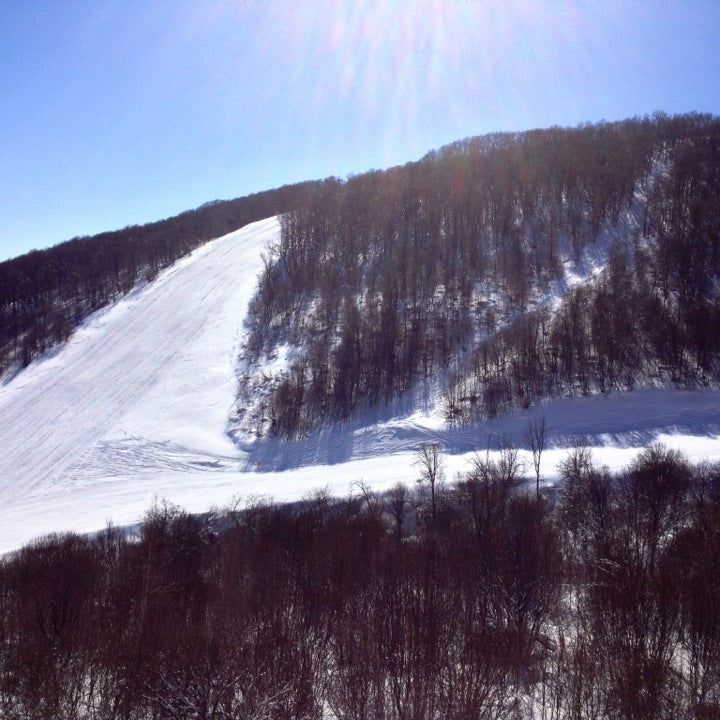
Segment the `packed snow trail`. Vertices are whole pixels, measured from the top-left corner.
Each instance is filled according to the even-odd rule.
[[[248,302],[254,292],[263,249],[279,235],[279,223],[275,217],[252,224],[205,245],[164,272],[156,281],[134,292],[109,309],[95,315],[53,356],[35,363],[0,388],[0,501],[4,515],[13,501],[66,480],[69,470],[105,436],[126,432],[151,440],[174,441],[217,454],[233,452],[233,447],[224,430],[235,395],[234,365],[239,335]]]
[[[262,252],[279,238],[279,221],[271,217],[209,242],[162,273],[153,283],[137,289],[114,305],[95,314],[64,345],[0,385],[0,553],[10,551],[45,533],[74,530],[80,532],[101,529],[108,520],[120,525],[137,523],[155,500],[168,500],[196,513],[227,503],[234,497],[269,496],[279,500],[295,500],[319,488],[346,495],[358,479],[381,491],[398,482],[412,483],[418,478],[413,455],[420,442],[437,439],[447,451],[447,478],[467,468],[476,451],[496,452],[504,436],[522,446],[522,431],[537,408],[513,412],[474,427],[446,428],[437,402],[425,406],[409,393],[397,406],[370,411],[345,423],[322,428],[300,442],[261,441],[232,443],[228,421],[236,398],[236,365],[246,312],[262,267]],[[720,393],[657,389],[599,397],[551,400],[541,406],[549,424],[549,450],[543,455],[543,478],[552,481],[574,435],[584,434],[595,448],[596,459],[616,470],[629,462],[642,446],[657,439],[686,451],[692,459],[720,460]]]

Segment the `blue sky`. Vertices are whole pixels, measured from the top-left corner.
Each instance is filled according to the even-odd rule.
[[[0,4],[0,259],[70,238],[165,217],[217,198],[230,198],[293,181],[354,173],[404,162],[452,140],[484,132],[617,119],[662,110],[671,113],[695,110],[720,114],[720,2],[543,2],[526,0],[380,2],[329,0],[322,2],[158,2],[59,0],[6,0]]]

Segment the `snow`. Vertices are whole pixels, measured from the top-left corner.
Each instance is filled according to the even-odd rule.
[[[720,392],[655,389],[578,399],[556,399],[534,409],[514,412],[474,427],[447,428],[433,401],[421,403],[422,390],[391,407],[370,411],[348,423],[329,425],[299,442],[259,441],[234,444],[228,433],[237,390],[236,365],[243,334],[243,319],[262,266],[261,253],[278,238],[279,220],[270,217],[206,244],[161,274],[155,282],[137,289],[115,305],[92,316],[63,348],[39,360],[0,387],[0,552],[8,552],[42,534],[71,530],[82,532],[100,529],[109,521],[121,525],[137,523],[155,500],[168,500],[196,513],[229,503],[233,498],[259,496],[291,501],[323,487],[333,494],[347,494],[358,479],[379,490],[418,478],[413,455],[419,443],[433,439],[445,446],[447,478],[467,468],[475,452],[498,452],[504,437],[521,446],[523,429],[533,413],[543,412],[548,422],[550,447],[543,456],[543,476],[551,483],[557,476],[556,467],[577,435],[585,435],[598,461],[616,469],[628,463],[643,445],[657,440],[686,451],[691,458],[720,461]],[[281,348],[270,369],[286,364],[286,348]]]
[[[450,453],[455,455],[487,450],[500,450],[506,441],[522,448],[525,429],[532,418],[542,414],[546,418],[548,447],[569,448],[580,438],[606,455],[608,448],[639,448],[658,441],[660,435],[670,444],[683,440],[694,447],[690,438],[700,438],[703,451],[717,447],[714,457],[720,458],[720,392],[709,390],[644,389],[633,392],[617,392],[583,398],[560,398],[545,402],[542,406],[508,412],[482,423],[453,427],[445,424],[439,410],[433,405],[426,411],[417,410],[400,417],[383,418],[382,411],[372,412],[343,424],[332,424],[301,440],[290,443],[282,440],[267,440],[245,446],[250,460],[267,469],[280,470],[307,465],[343,462],[352,459],[369,458],[413,451],[423,442],[437,441]]]
[[[75,505],[67,510],[59,497],[56,504],[39,509],[57,495],[82,486],[86,463],[115,440],[151,448],[163,444],[192,449],[215,458],[235,451],[224,430],[235,394],[234,362],[247,303],[254,291],[263,248],[280,233],[278,219],[272,218],[248,226],[201,247],[168,269],[154,282],[136,291],[109,309],[93,316],[58,353],[35,363],[0,387],[0,396],[0,551],[46,531],[96,525],[113,516],[114,507],[83,500],[74,490]],[[100,474],[105,491],[116,480],[109,471]],[[134,493],[132,478],[126,489]]]
[[[629,207],[620,212],[617,223],[607,223],[601,226],[598,236],[584,246],[580,256],[576,258],[572,246],[572,241],[568,233],[562,233],[560,239],[560,256],[562,260],[563,276],[551,284],[550,292],[535,305],[543,304],[556,311],[560,308],[569,291],[600,276],[606,266],[611,247],[616,243],[628,254],[634,253],[634,242],[640,238],[647,204],[647,189],[640,186],[635,191],[633,199]],[[650,181],[651,185],[662,170],[661,162],[656,161]]]

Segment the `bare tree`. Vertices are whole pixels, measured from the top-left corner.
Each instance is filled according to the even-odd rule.
[[[533,464],[536,476],[536,496],[538,500],[540,496],[539,489],[541,473],[541,459],[546,443],[547,426],[545,416],[541,415],[534,418],[529,422],[525,432],[525,438],[533,455]]]
[[[389,496],[389,502],[391,511],[395,522],[395,526],[398,540],[402,539],[405,511],[408,500],[407,496],[408,494],[407,488],[403,483],[398,483],[391,490]]]
[[[360,479],[352,482],[352,488],[357,490],[367,510],[368,514],[380,517],[382,513],[382,503],[378,496],[373,492],[368,484],[364,480]]]
[[[437,521],[437,490],[444,477],[442,449],[438,443],[432,442],[428,443],[424,443],[419,447],[415,464],[420,468],[421,476],[417,482],[428,485],[430,490],[431,508],[433,523]]]
[[[518,451],[507,438],[503,438],[500,454],[496,464],[496,474],[498,479],[509,488],[515,487],[518,483],[522,475],[525,471],[525,464],[519,457]]]

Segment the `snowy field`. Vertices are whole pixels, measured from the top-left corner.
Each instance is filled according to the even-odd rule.
[[[227,434],[236,388],[235,363],[242,338],[244,315],[262,265],[261,252],[279,236],[279,222],[273,218],[252,224],[209,243],[177,263],[153,282],[90,318],[63,348],[41,359],[0,386],[0,553],[12,550],[40,535],[64,530],[93,531],[110,522],[126,525],[138,521],[154,501],[167,500],[195,512],[229,503],[233,498],[272,497],[280,501],[300,498],[322,487],[339,494],[347,493],[358,479],[378,489],[417,479],[412,455],[420,442],[437,439],[447,449],[447,477],[465,469],[476,452],[496,452],[505,437],[519,445],[531,411],[521,411],[472,428],[446,429],[435,406],[409,403],[391,413],[368,415],[347,425],[329,427],[297,443],[234,443]],[[543,474],[550,483],[557,477],[557,466],[576,436],[585,435],[598,461],[615,469],[627,463],[644,445],[657,440],[686,451],[693,460],[720,460],[720,392],[648,390],[583,399],[559,399],[543,405],[551,447],[543,457]]]

